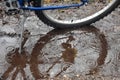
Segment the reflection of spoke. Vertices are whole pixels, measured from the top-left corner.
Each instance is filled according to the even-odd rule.
[[[57,40],[60,40],[68,38],[69,37],[61,37],[63,38],[58,38]],[[54,39],[49,42],[56,41],[56,39],[55,39]]]
[[[15,80],[16,77],[19,71],[19,70],[18,66],[13,74],[12,79],[13,80]]]
[[[26,80],[26,77],[24,69],[21,69],[21,73],[23,77],[24,80]]]
[[[45,54],[46,53],[42,53],[42,55],[47,61],[49,64],[49,60]]]
[[[63,72],[67,70],[71,65],[69,65],[65,67],[57,74],[56,75],[55,77],[57,77]]]
[[[60,57],[57,61],[56,59],[56,63],[55,61],[50,68],[46,71],[48,73],[55,65],[55,63],[56,65],[58,61],[59,63],[59,60],[63,57]]]
[[[13,71],[14,67],[14,66],[11,65],[7,70],[2,76],[2,79],[5,80],[8,78],[9,74]]]

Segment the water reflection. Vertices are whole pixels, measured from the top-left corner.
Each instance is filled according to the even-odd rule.
[[[72,42],[71,41],[76,39],[72,37],[74,36],[68,36],[68,40],[64,43],[62,43],[62,47],[66,50],[62,51],[62,57],[66,63],[67,62],[74,63],[74,60],[76,56],[77,52],[78,51],[74,48],[72,48],[71,44],[68,42]]]
[[[22,44],[22,54],[19,54],[18,50],[20,49],[18,48],[16,48],[13,54],[9,52],[6,56],[7,61],[10,65],[7,70],[3,73],[2,78],[4,80],[9,79],[13,80],[17,80],[19,78],[25,80],[30,80],[34,79],[36,80],[47,79],[57,77],[61,77],[61,79],[67,76],[71,77],[71,79],[76,76],[77,77],[80,79],[81,79],[80,75],[93,75],[99,73],[99,67],[100,69],[105,62],[105,61],[107,54],[107,41],[105,38],[104,34],[99,31],[99,29],[98,29],[93,26],[88,26],[90,27],[86,27],[78,29],[63,29],[59,30],[55,29],[49,32],[38,40],[35,44],[33,49],[32,50],[31,54],[30,54],[26,51],[27,45],[25,48],[24,46],[26,42],[29,37],[24,37],[24,40]],[[26,70],[26,66],[28,70]],[[30,72],[31,74],[28,73]]]

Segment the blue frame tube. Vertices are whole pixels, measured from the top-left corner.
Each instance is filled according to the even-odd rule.
[[[55,6],[49,6],[39,7],[35,7],[29,6],[27,7],[23,6],[23,0],[18,0],[20,5],[20,8],[26,10],[47,10],[60,9],[74,7],[79,7],[85,5],[86,2],[87,4],[88,0],[80,0],[83,2],[79,4],[76,4],[67,5]]]
[[[18,0],[20,7],[23,6],[23,0]]]

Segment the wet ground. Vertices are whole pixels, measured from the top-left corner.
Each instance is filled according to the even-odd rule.
[[[51,28],[39,21],[37,17],[33,16],[29,17],[25,23],[24,40],[23,38],[22,47],[22,54],[19,54],[19,49],[20,39],[18,34],[20,33],[20,28],[18,25],[17,27],[15,23],[10,24],[10,23],[3,25],[3,27],[1,23],[0,30],[0,32],[5,32],[5,35],[4,33],[0,33],[0,76],[2,80],[120,80],[120,44],[119,46],[120,40],[120,9],[118,8],[108,16],[102,20],[99,21],[89,26],[85,26],[81,28],[73,29],[65,29],[59,30]],[[15,21],[11,21],[16,22],[16,18]]]

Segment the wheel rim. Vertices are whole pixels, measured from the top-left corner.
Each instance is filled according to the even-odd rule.
[[[89,2],[87,6],[82,6],[78,8],[63,9],[55,10],[47,10],[43,11],[43,14],[51,21],[56,22],[54,23],[67,24],[75,24],[84,22],[92,19],[100,15],[111,7],[116,1],[117,0],[107,0],[104,2]],[[42,6],[50,5],[49,6],[52,4],[53,6],[53,3],[49,4],[46,4],[46,3],[42,1]]]

